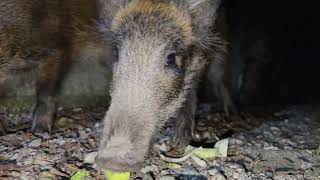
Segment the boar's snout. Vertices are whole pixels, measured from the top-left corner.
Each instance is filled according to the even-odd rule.
[[[96,164],[101,168],[110,170],[118,172],[133,172],[138,171],[143,168],[144,160],[144,156],[139,154],[139,152],[131,150],[131,146],[129,141],[127,141],[122,138],[113,138],[108,144],[106,147],[100,150],[95,160]]]

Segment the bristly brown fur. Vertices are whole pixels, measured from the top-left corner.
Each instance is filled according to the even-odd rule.
[[[159,13],[164,16],[171,19],[181,28],[184,39],[187,44],[191,43],[193,37],[192,32],[191,20],[189,16],[185,13],[177,8],[173,3],[157,2],[150,1],[144,0],[134,0],[125,7],[122,7],[118,12],[114,18],[112,25],[112,31],[116,31],[124,22],[125,24],[125,18],[133,14],[137,13],[146,14]]]
[[[51,129],[55,111],[55,97],[64,78],[66,72],[70,67],[76,53],[80,54],[81,48],[88,49],[88,45],[94,49],[104,48],[104,44],[97,40],[97,35],[90,31],[81,33],[74,27],[79,24],[93,27],[97,25],[93,23],[97,18],[97,9],[96,1],[88,0],[0,0],[0,81],[6,81],[11,75],[27,71],[36,70],[37,74],[37,105],[34,113],[33,130],[40,129],[50,131]],[[97,52],[91,51],[85,51],[85,53],[89,53],[96,57]],[[4,91],[0,85],[0,91]]]
[[[138,164],[142,163],[152,142],[153,136],[159,132],[169,118],[175,118],[177,123],[176,140],[183,147],[194,134],[194,124],[196,101],[195,92],[200,77],[204,72],[210,60],[215,70],[212,74],[216,84],[218,95],[224,98],[228,92],[222,93],[226,89],[223,80],[224,71],[223,54],[225,45],[211,29],[215,26],[214,22],[220,0],[101,0],[102,26],[115,37],[115,47],[118,59],[113,68],[113,86],[111,90],[112,101],[105,117],[105,124],[99,153],[96,162],[100,167],[117,171],[131,171],[136,169]],[[180,60],[183,65],[179,67]],[[187,141],[179,141],[186,138]]]

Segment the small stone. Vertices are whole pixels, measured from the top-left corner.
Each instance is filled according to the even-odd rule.
[[[301,169],[302,170],[306,170],[311,168],[313,165],[312,163],[303,161],[301,164],[300,170]]]
[[[57,176],[49,172],[45,171],[46,172],[41,172],[39,175],[39,179],[44,180],[54,180],[58,179]]]
[[[142,180],[154,180],[154,179],[150,174],[146,174],[143,178]]]
[[[156,146],[161,152],[167,152],[169,149],[169,147],[164,143],[161,144]]]
[[[274,146],[270,146],[272,145],[268,146],[267,146],[262,149],[266,150],[279,150],[279,148]]]
[[[44,165],[40,166],[40,170],[42,171],[46,171],[51,169],[53,166],[54,165],[46,164],[48,165]]]
[[[209,177],[208,180],[226,180],[226,179],[223,175],[219,174],[219,175]]]
[[[32,141],[28,144],[29,147],[33,147],[36,148],[40,146],[41,146],[42,142],[43,141],[39,138],[40,139],[36,139]]]
[[[86,163],[93,164],[98,153],[99,152],[92,152],[90,153],[85,156],[84,163]]]
[[[175,180],[175,177],[171,176],[162,176],[162,178],[161,176],[159,180]]]
[[[219,169],[218,168],[215,168],[208,170],[208,173],[212,176],[220,175],[221,173]]]
[[[56,143],[61,146],[62,146],[67,142],[63,139],[60,138],[56,140]]]
[[[149,172],[158,172],[159,168],[158,166],[153,164],[154,165],[148,166],[147,166],[141,169],[141,172],[145,174]]]
[[[17,153],[13,154],[10,158],[10,160],[15,160],[20,156],[18,155],[20,154]]]
[[[80,108],[75,108],[71,111],[76,112],[80,112],[84,109]]]
[[[103,123],[98,122],[95,124],[95,128],[99,128],[103,126]]]
[[[273,177],[273,173],[271,172],[265,172],[265,176],[268,178],[272,178]]]
[[[206,168],[207,166],[207,165],[206,161],[203,160],[195,156],[191,156],[192,159],[194,163],[198,166],[202,168]]]
[[[29,157],[25,157],[22,159],[22,163],[25,165],[29,165],[33,164],[34,159],[33,156],[27,156]]]
[[[237,179],[241,176],[240,175],[238,172],[234,172],[233,174],[233,178]]]

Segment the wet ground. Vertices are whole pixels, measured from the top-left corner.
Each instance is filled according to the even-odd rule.
[[[140,173],[132,174],[132,178],[148,180],[157,179],[166,180],[175,179],[190,180],[207,179],[212,180],[239,179],[248,180],[252,179],[297,180],[304,179],[315,180],[320,179],[320,108],[312,106],[294,106],[285,108],[252,110],[248,113],[242,113],[242,120],[229,120],[222,115],[212,112],[210,105],[202,105],[198,114],[199,125],[197,130],[208,133],[208,137],[212,137],[216,140],[224,138],[229,138],[228,158],[209,159],[198,161],[190,158],[183,162],[176,164],[169,164],[163,161],[157,156],[148,159],[146,166]],[[46,133],[33,135],[28,132],[31,116],[27,113],[14,114],[4,111],[0,114],[0,118],[8,120],[11,125],[6,135],[0,137],[0,179],[68,179],[81,170],[90,171],[90,179],[105,179],[104,175],[92,162],[99,145],[99,139],[102,129],[102,119],[104,115],[104,109],[91,110],[89,111],[78,108],[66,111],[60,108],[56,131],[51,135]],[[168,128],[169,134],[172,129]]]

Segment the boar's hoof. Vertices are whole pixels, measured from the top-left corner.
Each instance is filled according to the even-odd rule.
[[[51,133],[53,124],[53,120],[55,115],[55,110],[45,108],[47,107],[45,106],[38,106],[35,110],[33,114],[33,118],[32,129],[31,129],[33,133],[38,132],[47,132]]]
[[[198,125],[195,131],[195,135],[194,135],[192,140],[195,142],[200,143],[213,143],[217,141],[218,139],[219,141],[219,139],[215,133],[213,128],[211,127],[198,127]]]
[[[171,151],[170,150],[169,154],[174,155],[178,155],[183,154],[185,149],[189,144],[192,138],[191,134],[185,133],[185,136],[181,134],[176,132],[176,133],[171,139],[169,143],[169,144]]]
[[[6,133],[6,124],[4,122],[0,121],[0,135],[2,135]]]

